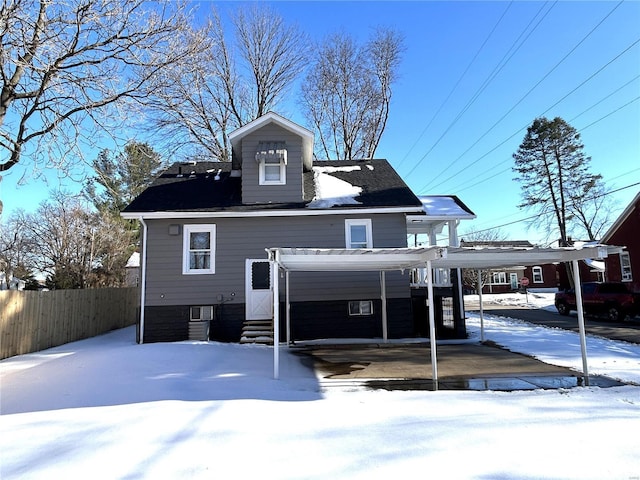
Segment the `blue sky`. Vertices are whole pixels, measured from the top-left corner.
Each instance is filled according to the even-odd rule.
[[[271,2],[272,7],[288,21],[296,23],[315,40],[337,30],[345,30],[363,40],[376,25],[392,26],[405,34],[406,50],[395,87],[389,122],[376,156],[388,159],[417,194],[457,194],[477,215],[477,220],[463,224],[461,231],[485,229],[498,226],[512,239],[544,240],[544,233],[528,230],[521,220],[532,213],[516,208],[520,200],[520,184],[513,181],[512,158],[523,138],[527,127],[537,116],[563,117],[581,133],[586,154],[592,157],[591,171],[601,174],[609,187],[620,190],[612,196],[620,213],[640,189],[640,185],[624,188],[640,181],[640,2],[505,2],[417,2]],[[6,213],[19,206],[32,209],[47,196],[50,187],[38,181],[16,189],[19,170],[8,174],[0,187]],[[306,123],[295,102],[280,105],[279,112],[301,124]],[[239,5],[233,1],[216,4],[223,14]]]

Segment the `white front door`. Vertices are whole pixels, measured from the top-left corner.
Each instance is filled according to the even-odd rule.
[[[272,318],[273,302],[273,291],[271,283],[271,279],[270,264],[268,260],[246,259],[245,287],[246,307],[246,320],[260,320]]]
[[[515,290],[518,289],[518,275],[515,273],[510,273],[510,279],[511,289]]]

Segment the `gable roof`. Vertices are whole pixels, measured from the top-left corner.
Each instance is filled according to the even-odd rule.
[[[624,223],[634,210],[636,208],[640,205],[640,192],[638,192],[634,198],[630,203],[620,215],[614,222],[604,235],[602,236],[601,243],[605,243],[611,239],[611,238],[620,227]]]
[[[302,141],[302,159],[306,169],[310,169],[313,162],[313,150],[314,136],[311,131],[289,120],[274,112],[268,112],[268,113],[237,129],[229,134],[229,138],[233,150],[237,152],[241,152],[241,141],[244,137],[268,124],[273,123],[301,137]]]
[[[232,166],[230,162],[206,162],[176,163],[163,172],[155,181],[123,210],[123,217],[128,218],[138,218],[140,214],[161,213],[167,217],[178,217],[187,213],[200,215],[224,212],[240,214],[244,212],[270,212],[300,210],[316,213],[377,208],[392,208],[404,211],[417,212],[421,211],[422,204],[387,161],[381,160],[343,161],[332,161],[316,162],[316,168],[335,167],[335,170],[327,174],[362,189],[354,198],[358,203],[336,203],[329,207],[313,208],[309,206],[316,196],[316,188],[315,171],[304,172],[305,199],[301,202],[282,203],[242,204],[241,178],[231,174]]]

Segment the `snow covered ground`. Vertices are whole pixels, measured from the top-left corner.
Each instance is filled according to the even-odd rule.
[[[471,479],[561,478],[566,479],[640,479],[640,386],[509,392],[473,391],[408,391],[319,390],[315,375],[284,349],[281,353],[281,380],[272,380],[272,351],[269,347],[197,342],[135,345],[135,329],[125,328],[102,336],[0,361],[0,479],[183,479],[226,478],[307,479],[423,477]],[[576,334],[495,317],[485,317],[486,337],[515,351],[530,353],[547,362],[580,368],[579,342]],[[590,371],[640,384],[640,346],[588,337]],[[479,319],[474,314],[467,320],[473,338],[479,337]],[[544,307],[549,298],[528,299]]]

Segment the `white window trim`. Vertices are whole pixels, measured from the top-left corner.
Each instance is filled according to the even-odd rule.
[[[620,255],[621,281],[625,282],[629,282],[633,281],[633,274],[631,268],[630,254],[627,252],[621,252]],[[628,266],[628,273],[625,273],[623,262],[624,257]]]
[[[184,225],[183,232],[183,266],[182,273],[186,275],[211,274],[215,274],[215,263],[216,241],[216,224],[190,224]],[[210,234],[210,264],[208,269],[190,269],[190,233],[207,232]]]
[[[281,158],[279,162],[280,166],[280,179],[276,181],[266,180],[266,171],[265,173],[266,165],[266,161],[262,159],[259,163],[259,185],[286,185],[286,160]],[[269,165],[275,165],[274,163]]]
[[[371,219],[345,219],[345,244],[347,249],[354,249],[362,247],[352,247],[351,234],[351,226],[365,226],[366,232],[366,246],[362,248],[372,248],[373,248],[372,229],[372,224]]]
[[[532,279],[533,283],[544,283],[542,267],[538,266],[533,266],[532,269]],[[539,277],[537,280],[536,277],[538,273]]]
[[[365,300],[363,301],[349,301],[348,310],[349,316],[370,316],[374,315],[373,305],[373,301],[369,300]],[[351,305],[356,305],[357,303],[358,310],[356,313],[352,313],[351,309]],[[368,305],[369,313],[363,313],[363,305]]]
[[[510,283],[508,282],[507,281],[507,276],[505,271],[500,271],[498,272],[492,272],[490,277],[492,286],[493,285],[505,285]]]

